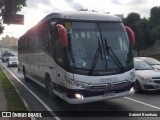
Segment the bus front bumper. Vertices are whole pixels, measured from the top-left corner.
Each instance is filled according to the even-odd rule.
[[[104,101],[105,100],[117,98],[124,97],[131,95],[132,95],[136,92],[135,91],[134,87],[133,87],[128,91],[117,93],[108,93],[103,95],[88,97],[83,97],[83,95],[79,94],[75,94],[76,98],[68,98],[66,95],[65,98],[63,97],[68,103],[73,104],[79,104],[93,102],[100,101]]]

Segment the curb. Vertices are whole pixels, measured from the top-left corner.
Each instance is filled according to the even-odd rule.
[[[15,86],[11,80],[9,78],[5,71],[4,72],[5,67],[2,66],[2,62],[1,65],[1,67],[6,76],[12,85],[13,86],[20,97],[25,106],[28,112],[30,109],[25,99],[21,96],[19,91]],[[36,120],[36,118],[32,117],[31,116],[31,120]]]

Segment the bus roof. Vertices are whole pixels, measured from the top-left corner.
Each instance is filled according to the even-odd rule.
[[[67,20],[86,20],[101,21],[108,21],[117,22],[121,22],[121,19],[119,17],[112,15],[111,15],[104,13],[94,12],[80,11],[77,11],[73,12],[60,12],[52,13],[46,16],[42,21],[45,20],[47,20],[55,18],[59,18]]]
[[[95,12],[83,11],[73,11],[71,12],[55,12],[48,15],[39,22],[38,21],[37,25],[49,20],[54,18],[57,19],[71,20],[84,21],[94,21],[109,22],[122,22],[122,20],[117,16],[104,13]],[[35,26],[29,29],[25,34],[29,31],[36,26],[35,24]],[[23,37],[22,35],[19,39],[19,41],[21,37]]]

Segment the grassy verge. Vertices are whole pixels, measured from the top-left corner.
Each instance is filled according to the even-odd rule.
[[[27,111],[27,110],[19,95],[18,94],[15,89],[10,82],[6,76],[0,66],[0,79],[3,89],[7,103],[7,110],[10,111]]]

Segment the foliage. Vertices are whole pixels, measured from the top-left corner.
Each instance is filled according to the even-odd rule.
[[[136,43],[134,47],[137,52],[138,50],[138,55],[140,50],[141,52],[141,50],[146,48],[149,47],[150,43],[149,45],[148,42],[150,37],[148,36],[147,23],[147,19],[143,18],[145,19],[141,19],[139,14],[137,13],[130,13],[123,21],[125,25],[129,26],[134,32],[136,40]]]
[[[26,7],[26,0],[0,0],[0,17],[2,17],[2,18],[1,20],[0,21],[0,34],[2,34],[4,29],[4,27],[2,23],[3,22],[3,17],[1,16],[3,16],[3,15],[6,10],[6,9],[10,9],[10,11],[11,9],[10,14],[14,14],[18,12],[18,11],[22,11],[21,10],[25,5]],[[6,8],[5,8],[6,5],[8,6],[10,7]],[[6,4],[5,6],[5,1],[6,3]]]
[[[148,26],[148,20],[145,18],[141,19],[136,23],[137,35],[137,39],[138,37],[137,43],[135,47],[138,49],[136,50],[144,50],[150,47],[154,44],[154,40],[153,42],[152,40],[149,33]]]
[[[2,85],[3,89],[7,104],[7,110],[10,111],[26,111],[26,108],[20,97],[13,86],[9,80],[6,76],[1,67],[0,65],[0,81]]]
[[[152,40],[153,38],[156,42],[156,40],[160,40],[160,24],[158,25],[157,25],[151,30],[151,34]]]
[[[134,13],[134,12],[129,14],[126,18],[123,19],[124,24],[128,26],[134,31],[136,40],[136,43],[134,47],[135,49],[138,53],[138,55],[141,50],[144,50],[154,45],[154,42],[155,44],[157,40],[160,40],[160,13],[159,15],[160,11],[160,7],[153,7],[150,12],[150,18],[148,19],[144,18],[142,19],[138,13]]]
[[[150,19],[149,20],[151,28],[154,28],[155,26],[160,24],[160,7],[153,7],[150,12]]]
[[[123,20],[124,24],[130,27],[130,29],[131,27],[133,31],[136,32],[136,26],[135,28],[136,23],[140,20],[140,15],[137,13],[131,12],[133,13],[128,14],[127,18],[126,18]]]
[[[160,6],[158,7],[154,7],[151,9],[149,23],[149,27],[150,33],[152,40],[157,41],[155,40],[160,40]]]

